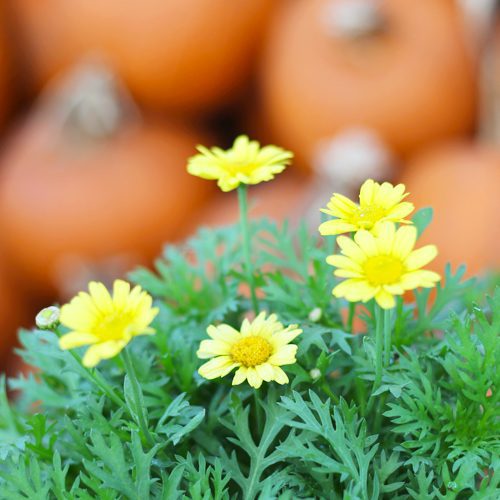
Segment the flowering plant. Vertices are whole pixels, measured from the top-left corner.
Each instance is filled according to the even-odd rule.
[[[362,191],[361,203],[370,198],[392,213],[370,210],[370,226],[341,229],[357,233],[336,237],[340,225],[321,236],[302,225],[293,229],[265,220],[251,223],[247,220],[245,179],[240,176],[241,226],[202,230],[182,246],[167,246],[154,271],[138,268],[127,277],[136,287],[118,279],[111,295],[104,285],[94,283],[59,311],[54,306],[38,315],[39,330],[20,332],[21,356],[38,371],[7,382],[18,396],[14,404],[7,402],[5,378],[0,378],[0,499],[161,499],[432,498],[497,498],[500,491],[498,364],[500,357],[500,291],[493,291],[496,277],[463,281],[465,268],[443,270],[442,276],[424,269],[437,252],[434,247],[415,248],[416,240],[430,222],[432,210],[419,210],[409,219],[411,201],[402,201],[406,189],[372,183]],[[247,159],[261,158],[254,143]],[[283,160],[288,158],[282,150],[272,149]]]

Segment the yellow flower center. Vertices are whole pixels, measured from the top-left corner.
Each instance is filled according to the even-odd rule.
[[[352,222],[360,227],[364,229],[371,229],[379,221],[386,216],[386,210],[378,205],[359,206],[357,210],[352,217]]]
[[[272,353],[272,346],[267,340],[259,336],[249,336],[240,340],[233,345],[230,352],[231,357],[235,363],[236,362],[246,367],[253,367],[262,364],[268,360]]]
[[[390,255],[379,255],[368,258],[364,265],[364,272],[370,284],[375,285],[395,284],[401,277],[404,271],[404,266],[400,259]]]
[[[133,319],[130,314],[128,314],[121,312],[115,312],[99,319],[92,332],[94,334],[103,340],[117,340],[126,338],[132,327]]]
[[[242,160],[238,160],[236,159],[226,163],[225,168],[230,174],[235,175],[239,173],[248,175],[252,173],[255,169],[259,167],[259,165],[244,159]]]

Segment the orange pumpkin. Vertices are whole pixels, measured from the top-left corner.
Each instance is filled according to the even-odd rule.
[[[432,206],[434,210],[434,218],[419,241],[419,246],[430,243],[436,244],[440,254],[428,267],[442,273],[447,262],[451,262],[454,269],[465,262],[469,275],[491,269],[500,269],[500,226],[497,221],[500,210],[500,197],[498,191],[500,184],[500,150],[492,147],[466,143],[457,143],[439,147],[424,153],[410,162],[401,174],[399,181],[404,183],[411,194],[409,198],[417,208]]]
[[[224,103],[246,82],[258,48],[260,37],[272,5],[269,0],[169,0],[129,1],[111,0],[11,0],[13,10],[17,13],[20,32],[29,65],[28,69],[38,88],[59,71],[87,55],[101,55],[122,77],[138,101],[148,106],[176,111],[199,111]]]
[[[306,210],[308,197],[310,193],[310,182],[304,176],[288,171],[276,177],[273,181],[250,187],[249,194],[249,214],[251,218],[268,218],[279,221],[287,219],[293,222],[302,216]],[[239,219],[238,196],[234,193],[227,193],[219,192],[203,206],[198,215],[193,218],[191,233],[199,227],[214,227],[238,223]]]
[[[149,119],[116,121],[116,109],[111,106],[110,96],[100,101],[94,95],[87,105],[77,98],[78,105],[61,123],[60,116],[54,107],[67,105],[67,99],[54,103],[52,97],[39,113],[32,115],[10,140],[0,161],[0,231],[7,257],[33,289],[38,286],[72,292],[71,286],[80,287],[75,271],[85,281],[92,276],[92,268],[116,274],[157,255],[163,242],[183,236],[186,222],[208,198],[213,188],[213,184],[188,175],[185,167],[187,157],[193,154],[196,143],[206,143],[206,139],[198,133],[175,124],[153,121]],[[90,125],[93,132],[100,131],[96,138],[83,130]],[[99,113],[112,110],[109,116]]]
[[[4,125],[11,107],[12,93],[11,91],[12,65],[11,43],[9,43],[9,36],[7,31],[8,25],[8,20],[4,3],[0,3],[0,128]]]
[[[16,342],[18,328],[29,324],[26,304],[19,290],[11,276],[7,275],[2,261],[2,266],[0,270],[0,374],[4,371],[11,351]]]
[[[296,152],[302,166],[307,169],[313,163],[318,141],[327,140],[346,128],[361,127],[373,129],[390,148],[400,155],[409,155],[423,146],[447,137],[471,132],[474,126],[476,110],[476,91],[475,66],[465,44],[460,12],[454,0],[412,1],[384,0],[296,0],[284,3],[281,15],[275,18],[266,50],[261,75],[261,86],[263,109],[273,134],[273,141]]]

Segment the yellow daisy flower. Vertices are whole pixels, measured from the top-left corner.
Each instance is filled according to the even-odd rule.
[[[241,184],[256,184],[273,179],[275,174],[281,173],[289,163],[293,156],[292,153],[276,146],[270,145],[261,148],[257,141],[252,141],[245,135],[240,135],[234,142],[232,148],[226,150],[216,147],[209,149],[200,145],[196,149],[201,153],[189,158],[187,169],[190,174],[206,179],[212,180],[217,179],[219,188],[225,192],[233,190]]]
[[[413,203],[402,201],[410,194],[405,192],[405,184],[399,184],[395,186],[387,182],[380,184],[369,178],[361,187],[359,197],[359,205],[341,194],[335,193],[330,200],[326,208],[320,211],[337,218],[336,219],[324,222],[319,226],[319,230],[322,235],[336,235],[344,233],[357,231],[363,229],[371,231],[381,222],[390,221],[405,224],[411,224],[411,221],[404,220],[414,209]]]
[[[387,309],[394,307],[395,303],[394,296],[419,287],[431,288],[440,280],[440,276],[435,272],[420,269],[434,259],[438,252],[434,245],[430,245],[414,250],[418,230],[413,226],[404,226],[396,229],[394,223],[386,222],[380,225],[377,235],[365,230],[358,231],[354,237],[354,241],[346,236],[340,236],[337,240],[343,255],[334,255],[327,257],[327,262],[338,268],[334,273],[337,277],[348,278],[333,289],[333,295],[337,297],[343,297],[352,302],[366,302],[374,298],[382,308]]]
[[[158,312],[157,308],[152,308],[152,297],[138,286],[130,290],[130,284],[122,280],[115,280],[112,298],[103,283],[89,282],[89,293],[81,292],[67,304],[62,306],[59,319],[61,324],[72,330],[59,339],[59,345],[61,349],[66,350],[86,345],[90,345],[83,358],[83,365],[89,367],[94,367],[103,359],[112,358],[122,350],[134,336],[149,334],[154,334],[154,330],[149,326]]]
[[[200,367],[198,371],[201,376],[207,379],[213,379],[227,375],[233,368],[238,368],[232,381],[232,385],[238,385],[247,380],[251,387],[259,388],[263,381],[269,382],[273,380],[280,384],[288,383],[288,377],[280,366],[296,363],[297,345],[288,344],[303,331],[294,324],[286,328],[277,320],[277,316],[273,314],[266,318],[266,313],[262,311],[251,323],[245,318],[239,331],[226,324],[216,326],[210,325],[206,331],[212,340],[203,340],[196,355],[201,359],[213,358]]]

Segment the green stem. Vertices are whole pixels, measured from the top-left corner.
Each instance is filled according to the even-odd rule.
[[[339,405],[339,399],[331,390],[326,380],[323,380],[320,386],[321,388],[325,393],[332,401],[335,405]]]
[[[242,234],[244,258],[248,283],[250,290],[252,304],[255,314],[259,314],[259,308],[255,288],[255,284],[251,258],[250,235],[248,217],[248,204],[247,187],[245,184],[241,184],[238,188],[238,195],[240,214],[241,230]]]
[[[82,358],[72,350],[69,350],[70,355],[75,359],[82,369],[82,373],[89,381],[93,383],[111,400],[120,407],[127,409],[126,403],[113,389],[96,368],[91,369],[83,365]],[[62,334],[57,327],[54,331],[59,338]]]
[[[257,423],[257,427],[259,439],[261,439],[263,430],[263,420],[262,409],[259,403],[258,389],[257,391],[257,389],[252,392],[254,392],[254,396],[255,414]]]
[[[125,348],[122,352],[122,359],[123,359],[127,374],[130,380],[135,404],[139,422],[138,423],[141,429],[142,434],[149,444],[153,444],[154,441],[149,431],[148,425],[140,395],[140,388],[136,373],[128,350]]]
[[[355,313],[356,303],[350,301],[349,305],[348,314],[347,327],[347,331],[352,334],[353,332],[353,325]]]
[[[388,367],[390,363],[390,358],[392,346],[392,340],[391,336],[392,330],[392,309],[386,309],[384,312],[384,329],[383,333],[384,337],[384,367]]]
[[[384,331],[384,319],[381,308],[377,305],[375,305],[375,314],[376,330],[375,334],[376,354],[376,363],[375,378],[372,392],[374,392],[380,387],[382,378],[383,362]]]

